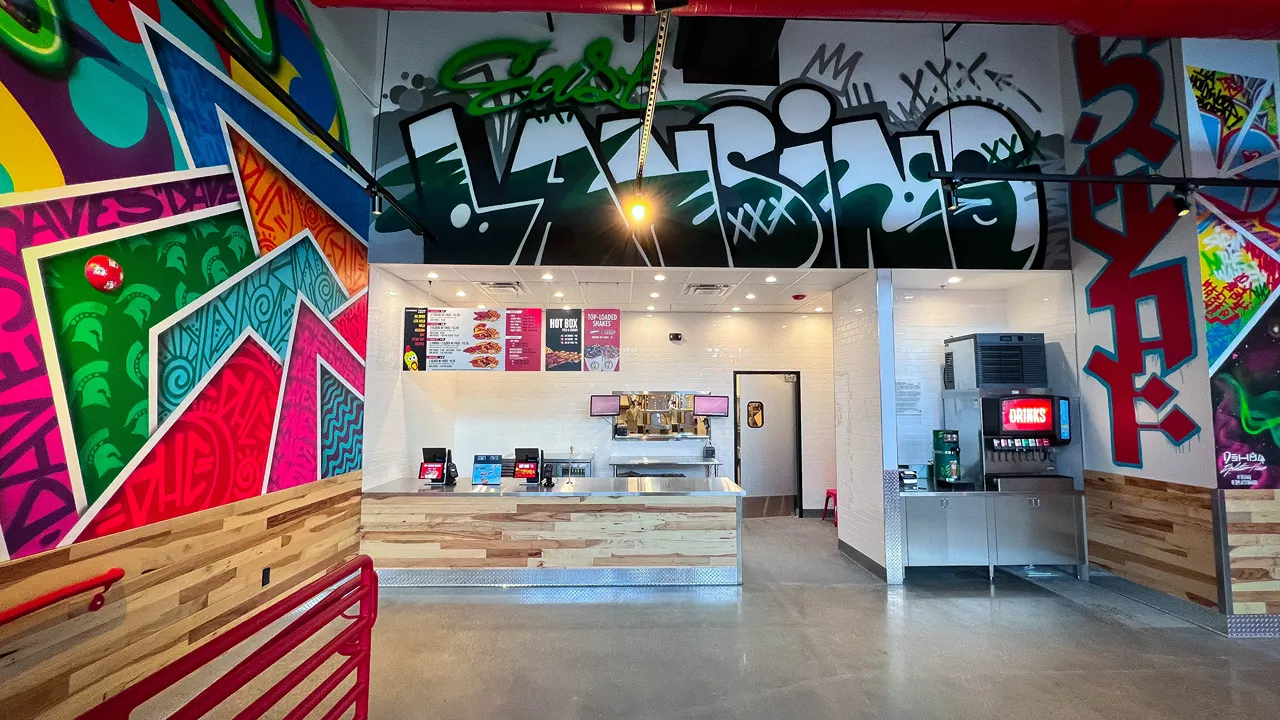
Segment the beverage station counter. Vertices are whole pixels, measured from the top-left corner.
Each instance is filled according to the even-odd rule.
[[[456,485],[431,484],[415,478],[400,478],[363,492],[361,551],[373,558],[384,586],[484,586],[741,585],[742,487],[723,477],[554,477],[548,486],[504,477],[499,484],[473,484],[469,478],[459,478]]]

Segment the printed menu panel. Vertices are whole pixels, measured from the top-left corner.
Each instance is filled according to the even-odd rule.
[[[506,341],[505,371],[540,371],[542,367],[542,347],[543,313],[542,308],[512,308],[507,310],[505,319]]]
[[[504,353],[503,334],[504,325],[502,312],[495,310],[481,310],[450,308],[430,308],[427,312],[426,370],[502,370]]]
[[[569,310],[547,310],[545,325],[545,370],[550,371],[582,371],[582,309]]]
[[[405,307],[404,312],[404,350],[402,356],[402,371],[417,371],[426,369],[423,364],[426,353],[428,308],[423,307]]]
[[[583,347],[583,360],[584,370],[595,372],[616,372],[620,370],[621,330],[620,311],[616,309],[585,309],[584,314]]]

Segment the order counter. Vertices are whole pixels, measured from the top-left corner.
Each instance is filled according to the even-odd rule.
[[[554,486],[546,487],[506,479],[499,485],[474,485],[465,477],[453,486],[431,485],[415,478],[401,478],[363,492],[361,551],[373,558],[381,583],[390,586],[526,586],[741,585],[742,488],[728,478],[656,477],[556,478]]]

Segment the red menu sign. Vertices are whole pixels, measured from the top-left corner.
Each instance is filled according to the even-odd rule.
[[[541,371],[542,349],[542,308],[513,308],[506,310],[506,338],[505,371]]]
[[[1052,404],[1053,400],[1049,398],[1040,398],[1027,397],[1001,399],[1001,410],[1002,430],[1006,432],[1053,432]]]
[[[604,372],[619,371],[621,342],[620,337],[620,311],[616,309],[585,309],[584,314],[583,347],[583,369],[587,371]]]

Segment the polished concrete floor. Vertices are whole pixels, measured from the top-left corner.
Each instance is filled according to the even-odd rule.
[[[1276,718],[1280,713],[1280,641],[1233,641],[1092,585],[1064,578],[1034,583],[1002,573],[991,588],[983,571],[939,572],[909,577],[906,586],[890,589],[837,554],[831,524],[809,519],[774,518],[747,521],[744,539],[745,585],[737,589],[384,589],[374,641],[372,717],[465,720],[641,720],[882,718],[1017,719]]]

